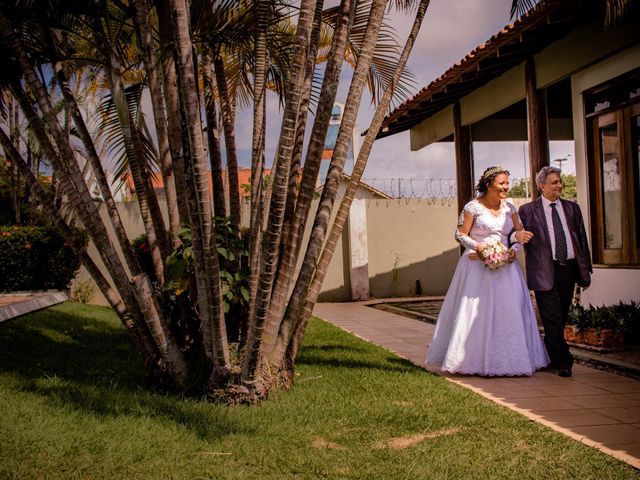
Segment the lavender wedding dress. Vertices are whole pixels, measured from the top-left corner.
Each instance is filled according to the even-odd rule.
[[[433,339],[428,349],[426,364],[439,366],[443,370],[456,373],[492,376],[512,376],[531,375],[538,369],[547,366],[549,360],[537,328],[536,319],[523,273],[517,261],[495,270],[487,269],[482,261],[470,259],[471,250],[467,249],[459,261],[438,318]],[[473,215],[474,221],[469,236],[480,243],[496,237],[507,245],[507,237],[513,228],[512,215],[517,211],[512,204],[505,201],[498,215],[493,214],[477,200],[472,200],[463,209]]]

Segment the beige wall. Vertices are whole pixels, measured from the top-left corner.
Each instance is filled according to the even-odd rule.
[[[379,297],[394,295],[413,295],[415,291],[415,281],[420,280],[424,294],[444,294],[454,270],[458,251],[453,236],[457,215],[453,200],[430,202],[423,200],[386,200],[366,199],[370,287],[372,296]],[[320,296],[320,301],[346,301],[350,299],[348,260],[349,248],[347,234],[343,234],[332,260]],[[131,240],[142,233],[143,229],[139,221],[137,204],[130,202],[118,206],[126,230]],[[96,287],[92,303],[106,305],[106,301]],[[83,267],[72,286],[73,291],[79,282],[89,279]],[[90,244],[89,251],[100,267],[104,269],[94,245]],[[307,225],[303,242],[303,249],[307,243],[311,225]],[[101,216],[106,220],[104,204],[101,209]],[[312,208],[313,213],[317,207],[317,199]]]
[[[458,216],[456,199],[437,200],[432,202],[418,199],[400,199],[398,200],[368,200],[367,205],[367,220],[368,230],[370,291],[373,297],[409,296],[416,294],[416,281],[420,282],[423,295],[440,295],[445,294],[460,254],[454,236]]]
[[[422,295],[445,295],[459,257],[458,244],[453,240],[458,216],[456,199],[427,200],[415,199],[370,199],[366,200],[369,284],[371,296],[377,298],[396,296],[411,296],[416,294],[416,280],[420,282]],[[319,301],[349,301],[351,294],[349,279],[349,241],[345,230],[339,242],[325,279]],[[119,209],[127,232],[132,239],[144,231],[138,220],[136,203],[119,204]],[[106,305],[106,301],[96,287],[92,303]],[[71,287],[73,291],[79,281],[88,280],[87,272],[82,269]],[[307,225],[303,241],[303,252],[306,247],[311,225]],[[96,248],[91,244],[89,250],[94,259],[98,258]],[[315,200],[311,210],[313,215],[319,200]],[[103,205],[101,214],[106,221],[106,213]],[[517,207],[523,201],[515,201]],[[303,262],[300,257],[298,267]],[[98,265],[102,267],[102,262],[98,260]]]

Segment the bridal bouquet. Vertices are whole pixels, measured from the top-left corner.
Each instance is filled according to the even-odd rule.
[[[484,248],[482,254],[483,260],[486,267],[492,270],[495,270],[507,264],[509,257],[509,250],[500,240],[491,240],[483,244]]]

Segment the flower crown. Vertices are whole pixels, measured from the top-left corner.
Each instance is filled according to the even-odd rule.
[[[507,171],[501,166],[499,165],[494,167],[493,167],[484,172],[484,173],[481,178],[486,178],[493,174]]]

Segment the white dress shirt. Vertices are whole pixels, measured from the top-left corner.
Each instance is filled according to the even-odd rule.
[[[556,260],[555,245],[555,236],[552,215],[552,209],[551,204],[552,202],[545,197],[541,196],[542,203],[545,215],[551,246],[553,259]],[[575,259],[575,254],[570,233],[567,226],[567,221],[560,200],[558,200],[553,203],[555,203],[562,225],[567,243],[567,259]]]

